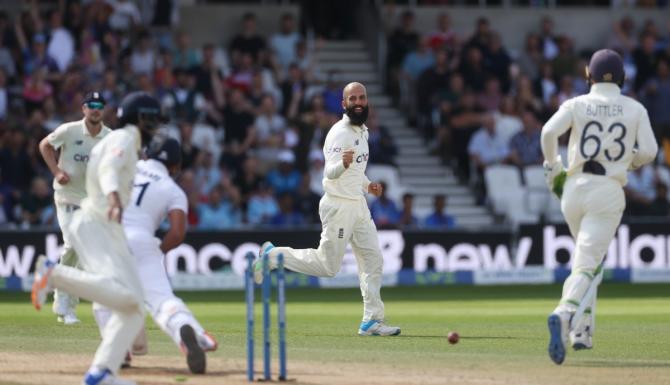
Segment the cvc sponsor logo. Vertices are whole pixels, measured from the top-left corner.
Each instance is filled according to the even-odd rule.
[[[358,155],[356,158],[356,162],[358,163],[367,162],[369,158],[369,153],[363,153],[365,154]]]
[[[74,154],[74,155],[73,159],[77,162],[81,162],[86,163],[89,161],[89,155],[81,154]]]

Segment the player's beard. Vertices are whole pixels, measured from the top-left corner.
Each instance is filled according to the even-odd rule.
[[[359,126],[363,125],[366,121],[368,117],[369,110],[369,106],[359,106],[354,105],[347,107],[345,111],[350,120],[353,125]],[[362,107],[362,112],[356,112],[355,109],[357,107]]]

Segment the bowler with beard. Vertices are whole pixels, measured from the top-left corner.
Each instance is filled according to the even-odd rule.
[[[258,284],[262,283],[262,256],[268,255],[270,269],[277,268],[277,255],[283,254],[285,267],[293,271],[319,277],[334,277],[340,269],[347,244],[351,243],[352,249],[357,260],[361,292],[363,297],[364,311],[358,334],[364,336],[394,336],[400,334],[401,328],[385,325],[384,305],[381,299],[382,268],[383,260],[376,229],[364,195],[369,193],[379,197],[382,193],[382,184],[370,182],[365,173],[369,157],[368,130],[365,124],[369,110],[366,88],[360,83],[354,82],[344,87],[342,104],[345,114],[328,132],[323,149],[325,161],[323,184],[325,193],[319,203],[319,214],[322,224],[320,244],[317,249],[296,249],[289,247],[276,247],[270,242],[265,242],[260,249],[259,256],[254,265],[254,278]]]

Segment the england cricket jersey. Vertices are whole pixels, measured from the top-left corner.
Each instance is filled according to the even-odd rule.
[[[100,141],[91,151],[86,173],[86,197],[82,203],[82,208],[106,218],[109,206],[107,195],[112,192],[118,192],[122,206],[126,209],[130,200],[139,152],[141,148],[141,139],[139,129],[132,124],[122,129],[118,129],[111,132]]]
[[[542,132],[542,148],[547,160],[555,159],[558,152],[557,138],[571,128],[568,149],[568,175],[580,173],[587,161],[595,161],[604,167],[606,176],[613,178],[623,185],[627,182],[627,171],[631,168],[637,168],[653,160],[657,154],[658,148],[650,123],[646,109],[638,102],[631,98],[621,94],[619,87],[612,83],[597,83],[592,85],[590,93],[567,100],[545,125]]]
[[[332,126],[326,137],[323,149],[325,161],[323,184],[325,193],[335,197],[358,200],[366,193],[370,182],[365,173],[369,157],[368,132],[366,125],[357,126],[351,124],[349,117],[345,114],[342,119]],[[343,152],[351,149],[354,150],[353,160],[349,167],[345,168],[342,159]]]
[[[60,184],[54,179],[53,184],[55,199],[56,203],[80,205],[82,200],[86,195],[86,186],[85,181],[87,164],[91,150],[104,137],[111,132],[110,128],[103,126],[101,130],[96,136],[92,136],[86,127],[84,120],[62,124],[51,133],[47,136],[47,140],[55,149],[60,151],[58,167],[69,175],[70,181],[66,184]]]
[[[180,210],[187,214],[188,206],[186,195],[170,176],[165,164],[153,159],[137,161],[137,170],[134,180],[132,197],[123,215],[123,224],[126,234],[142,232],[151,238],[171,210]]]

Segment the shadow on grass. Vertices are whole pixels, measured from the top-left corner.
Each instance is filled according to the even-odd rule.
[[[670,368],[670,362],[652,362],[630,361],[626,361],[614,360],[610,361],[598,360],[588,360],[584,361],[571,362],[570,366],[580,367],[601,368],[666,368]]]

